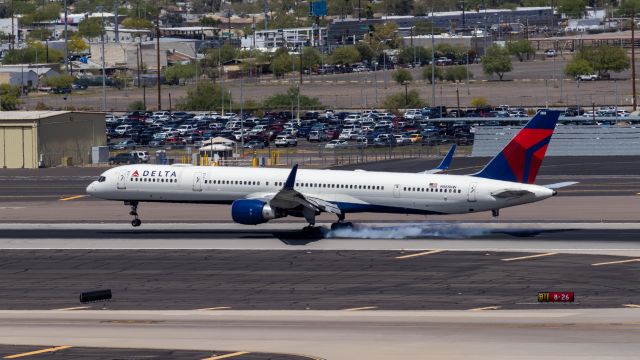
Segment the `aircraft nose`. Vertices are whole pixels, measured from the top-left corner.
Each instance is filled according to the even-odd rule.
[[[87,186],[86,191],[87,194],[90,195],[94,195],[96,190],[96,183],[95,181],[93,182]]]

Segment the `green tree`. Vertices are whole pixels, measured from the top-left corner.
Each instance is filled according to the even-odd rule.
[[[222,91],[220,86],[216,86],[207,82],[201,82],[196,86],[190,87],[187,92],[187,96],[178,103],[177,107],[182,110],[191,111],[210,111],[222,108],[221,107],[221,101],[228,105],[231,100],[231,97],[227,91]]]
[[[130,103],[129,103],[127,107],[129,111],[144,111],[146,110],[144,104],[144,102],[140,100],[137,100]]]
[[[453,60],[464,60],[469,50],[461,46],[453,45],[445,43],[440,43],[435,46],[435,57],[446,57]]]
[[[484,73],[490,76],[494,74],[498,75],[499,78],[502,82],[504,73],[512,71],[512,64],[511,57],[507,49],[497,45],[493,45],[486,50],[485,56],[482,57],[481,62]]]
[[[353,46],[343,46],[335,49],[330,56],[330,63],[335,64],[347,65],[355,63],[361,61],[361,56],[357,49]]]
[[[480,107],[485,107],[489,106],[489,104],[488,100],[484,97],[475,97],[471,99],[470,105],[477,108]]]
[[[1,109],[5,111],[11,111],[16,110],[21,103],[20,99],[20,87],[7,84],[0,84],[0,99]]]
[[[401,92],[390,95],[385,98],[382,104],[384,108],[390,111],[396,112],[400,109],[415,108],[420,108],[426,106],[426,101],[420,99],[418,90],[413,89],[413,90],[408,91],[406,98],[405,96],[405,92]]]
[[[444,79],[448,81],[454,82],[458,82],[463,81],[467,79],[467,68],[464,66],[458,65],[460,66],[451,66],[446,68],[444,75]],[[469,71],[469,79],[473,78],[473,74]]]
[[[293,65],[291,57],[288,53],[282,53],[273,59],[271,63],[270,68],[275,77],[281,77],[293,70]]]
[[[605,45],[600,46],[593,46],[583,47],[578,50],[573,60],[583,60],[587,62],[594,71],[598,72],[598,75],[603,75],[611,72],[620,72],[626,70],[630,67],[630,62],[625,49],[617,46]]]
[[[432,67],[433,66],[429,65],[423,68],[422,76],[423,80],[429,81],[429,83],[432,83]],[[438,66],[435,66],[435,71],[434,76],[436,81],[438,80],[442,81],[444,78],[442,73],[442,69]]]
[[[302,65],[303,69],[312,69],[316,67],[321,64],[321,55],[320,51],[315,48],[311,47],[305,47],[302,53]]]
[[[128,17],[122,21],[122,26],[126,28],[135,29],[149,29],[153,27],[153,23],[150,20],[143,18]]]
[[[95,38],[100,36],[102,32],[102,23],[100,18],[89,18],[81,21],[78,25],[78,31],[83,37],[88,38]]]
[[[412,81],[413,79],[410,71],[406,69],[402,68],[400,68],[394,72],[392,76],[392,77],[398,84],[403,85]]]
[[[365,60],[370,62],[374,60],[377,56],[377,55],[375,51],[369,44],[369,43],[362,41],[360,41],[355,45],[356,49],[360,55],[360,60]]]
[[[47,61],[48,57],[48,62],[53,63],[60,62],[64,57],[62,52],[51,48],[51,47],[46,48],[41,42],[33,41],[28,43],[27,47],[20,49],[13,49],[8,51],[2,61],[3,64],[14,64],[35,63]]]
[[[27,35],[27,39],[28,41],[33,40],[38,41],[42,41],[50,39],[52,34],[51,31],[45,28],[38,28],[31,30]]]
[[[325,107],[317,98],[311,98],[305,95],[299,94],[299,89],[296,87],[290,87],[286,93],[280,93],[272,95],[263,101],[263,107],[270,110],[283,109],[290,109],[293,105],[297,105],[299,95],[299,96],[300,107],[306,109],[321,109]]]
[[[44,22],[50,21],[58,19],[61,9],[61,5],[58,3],[48,3],[38,7],[32,12],[23,14],[23,15],[20,19],[20,24],[23,26],[29,26],[35,23]]]
[[[416,47],[406,47],[401,50],[398,55],[398,59],[400,63],[406,64],[410,64],[414,62],[414,57],[417,62],[425,63],[431,60],[431,50],[423,47],[418,46]]]
[[[82,53],[89,49],[89,47],[82,37],[76,32],[75,32],[68,37],[68,51],[72,53]]]
[[[174,84],[175,85],[195,77],[196,75],[196,69],[195,64],[176,64],[165,68],[164,73],[165,81],[170,84]]]
[[[517,57],[521,63],[526,59],[528,61],[530,56],[535,54],[535,49],[533,45],[528,41],[524,39],[520,40],[507,42],[506,47],[510,54]]]
[[[575,77],[581,75],[586,75],[594,73],[593,67],[589,63],[589,62],[583,59],[575,58],[567,64],[564,69],[564,73],[569,76]]]
[[[46,77],[43,82],[48,86],[52,88],[70,88],[75,80],[75,77],[71,75],[64,73],[66,74],[59,74],[61,75]]]
[[[565,14],[570,17],[577,18],[581,17],[585,10],[586,5],[586,0],[560,0],[558,4],[559,11]]]

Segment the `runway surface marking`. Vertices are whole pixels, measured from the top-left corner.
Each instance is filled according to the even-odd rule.
[[[236,352],[218,356],[211,357],[203,359],[201,360],[217,360],[230,358],[239,356],[249,354],[249,352],[243,351],[238,351],[240,352]]]
[[[34,355],[45,353],[54,352],[73,347],[71,346],[56,346],[58,347],[53,347],[34,351],[16,354],[14,355],[5,356],[4,359],[11,359],[24,357]]]
[[[505,262],[516,261],[532,259],[537,258],[550,256],[558,254],[557,252],[547,252],[549,253],[537,254],[533,255],[510,258],[500,259]]]
[[[447,250],[432,250],[428,251],[416,253],[405,255],[394,257],[397,259],[404,259],[416,257],[423,256],[440,253],[445,251]]]
[[[640,308],[640,305],[636,304],[623,304],[624,307],[629,308]]]
[[[345,311],[357,311],[368,310],[372,310],[377,309],[377,306],[365,306],[367,307],[362,307],[350,308],[342,309]]]
[[[607,262],[593,263],[592,266],[598,266],[609,265],[622,264],[627,263],[640,262],[640,258],[635,258],[633,259],[623,260]]]
[[[81,306],[79,307],[73,307],[65,308],[53,309],[51,310],[58,311],[70,311],[79,310],[88,309],[92,307],[90,306]]]
[[[206,308],[194,309],[197,311],[207,311],[224,310],[231,309],[231,307],[228,307],[225,306],[221,307],[216,307]]]
[[[58,199],[61,201],[68,201],[83,198],[89,196],[87,195],[74,195],[76,196],[72,196],[64,198]]]
[[[501,308],[501,306],[488,306],[486,307],[482,307],[469,309],[469,311],[480,311],[493,310],[497,310]]]

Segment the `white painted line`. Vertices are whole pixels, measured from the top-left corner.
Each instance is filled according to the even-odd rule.
[[[634,258],[636,259],[621,260],[617,261],[605,262],[597,263],[593,263],[592,266],[600,266],[607,265],[622,264],[636,262],[640,262],[640,258]]]
[[[66,308],[52,309],[55,311],[68,311],[79,310],[88,309],[92,307],[90,306],[82,306],[78,307],[72,307]]]
[[[428,251],[416,253],[405,255],[394,257],[397,259],[404,259],[422,256],[430,255],[440,253],[445,251],[447,250],[432,250]]]
[[[482,307],[469,309],[469,311],[480,311],[493,310],[497,310],[501,308],[501,306],[488,306],[486,307]]]
[[[209,308],[205,308],[195,309],[197,311],[207,311],[224,310],[231,309],[231,307],[213,307]]]
[[[624,307],[629,308],[640,308],[640,305],[634,304],[623,304]]]
[[[352,308],[342,309],[345,311],[356,311],[369,310],[373,310],[378,308],[375,306],[368,306],[366,307],[360,307]]]
[[[550,256],[558,254],[555,252],[550,252],[548,253],[538,254],[526,256],[512,258],[508,258],[502,259],[501,260],[506,262],[524,260],[532,259],[537,258]]]

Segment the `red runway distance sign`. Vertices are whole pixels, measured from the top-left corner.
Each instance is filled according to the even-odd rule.
[[[538,302],[574,302],[574,292],[538,292]]]

